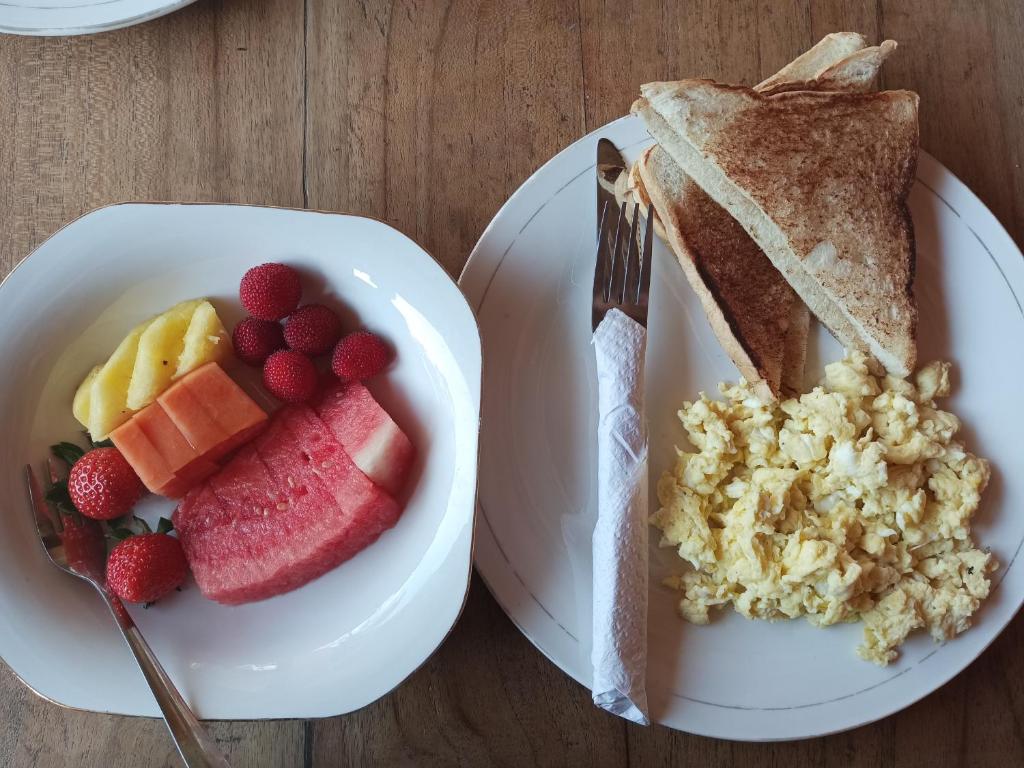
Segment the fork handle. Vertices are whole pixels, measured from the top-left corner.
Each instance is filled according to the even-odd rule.
[[[215,741],[210,737],[159,662],[119,598],[100,588],[128,646],[134,655],[150,687],[185,765],[189,768],[231,768],[229,764],[217,746]]]

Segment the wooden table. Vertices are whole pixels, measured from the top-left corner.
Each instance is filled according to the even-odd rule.
[[[555,152],[592,129],[626,112],[642,82],[694,74],[753,84],[831,31],[851,29],[900,41],[900,51],[885,66],[882,85],[920,92],[922,144],[978,193],[1020,243],[1024,222],[1024,114],[1024,4],[1010,0],[713,2],[457,2],[346,0],[202,0],[169,17],[120,32],[76,39],[0,38],[0,275],[65,222],[97,206],[124,200],[204,200],[258,203],[364,213],[384,219],[424,244],[456,276],[484,226],[514,189]],[[325,721],[213,723],[212,730],[235,766],[437,765],[582,766],[654,765],[915,766],[1024,765],[1024,618],[1019,617],[975,664],[940,691],[900,714],[852,732],[805,742],[772,745],[736,744],[628,724],[591,707],[589,693],[560,672],[522,637],[476,578],[465,614],[444,647],[399,689],[358,713]],[[180,765],[162,722],[71,712],[37,699],[4,666],[0,671],[0,766],[134,767]]]

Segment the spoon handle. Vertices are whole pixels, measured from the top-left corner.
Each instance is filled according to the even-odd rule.
[[[159,662],[119,598],[102,589],[100,589],[126,641],[148,682],[185,765],[189,768],[231,768],[229,764],[179,692]]]

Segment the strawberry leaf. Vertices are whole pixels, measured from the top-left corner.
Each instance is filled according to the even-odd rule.
[[[59,480],[53,482],[45,494],[46,500],[50,502],[63,514],[70,514],[78,512],[70,496],[66,481]]]
[[[58,529],[64,528],[63,518],[67,517],[77,524],[82,523],[82,517],[71,499],[66,481],[62,480],[51,482],[45,493],[45,500],[50,503],[56,512],[56,522]]]
[[[153,532],[145,520],[131,513],[128,513],[123,516],[106,521],[106,526],[107,534],[113,541],[120,541],[129,537]]]
[[[113,442],[109,438],[98,442],[92,442],[93,449],[100,448],[115,447]]]
[[[134,515],[130,512],[119,517],[108,520],[106,523],[109,528],[124,528],[129,527],[134,519]]]
[[[69,467],[74,465],[85,453],[78,445],[68,442],[61,442],[50,447],[51,453],[57,458],[65,462]]]
[[[166,518],[162,517],[159,520],[156,532],[161,534],[165,534],[169,533],[174,530],[174,527],[172,521]]]

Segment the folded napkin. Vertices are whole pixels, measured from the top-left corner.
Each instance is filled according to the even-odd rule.
[[[598,517],[593,536],[593,699],[596,705],[634,722],[648,725],[646,686],[648,568],[648,514],[647,435],[644,414],[644,358],[647,330],[619,310],[609,310],[592,337],[597,361],[599,399],[598,448]]]

